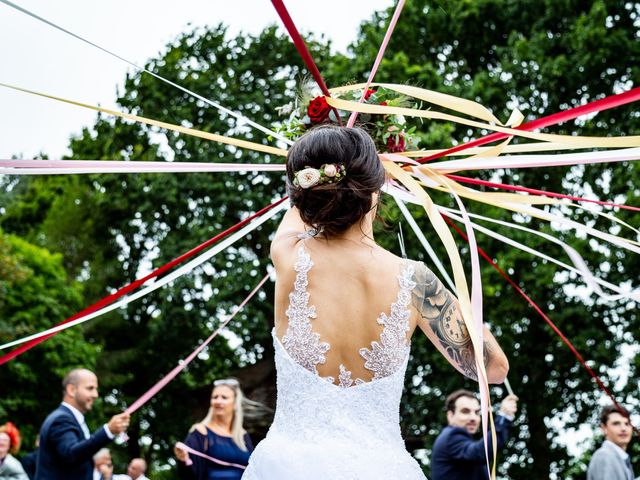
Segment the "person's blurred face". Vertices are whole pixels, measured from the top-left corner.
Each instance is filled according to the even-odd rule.
[[[214,416],[227,417],[233,415],[235,408],[235,391],[230,386],[220,385],[213,389],[210,403]]]
[[[455,412],[448,411],[447,414],[448,423],[450,426],[464,428],[472,435],[476,433],[480,424],[480,405],[477,399],[464,396],[457,399],[455,403]]]
[[[67,401],[81,412],[84,414],[91,410],[94,400],[98,398],[98,384],[97,377],[92,372],[84,371],[79,373],[78,381],[76,385],[71,384],[67,386]]]
[[[2,459],[6,457],[9,451],[10,447],[10,439],[9,435],[4,432],[0,432],[0,459]]]
[[[146,470],[146,466],[145,462],[141,459],[133,459],[129,464],[127,471],[127,474],[134,480],[135,480],[143,474],[144,474]]]
[[[600,426],[606,439],[612,442],[625,450],[627,447],[631,439],[631,435],[632,431],[629,419],[619,413],[614,412],[610,414],[607,420],[607,423]]]
[[[95,460],[94,463],[95,469],[99,471],[102,471],[102,467],[112,467],[112,459],[110,453],[104,453]]]

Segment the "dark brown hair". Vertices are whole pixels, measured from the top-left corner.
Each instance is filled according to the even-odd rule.
[[[347,128],[330,125],[323,125],[310,130],[301,137],[288,152],[286,168],[287,176],[287,189],[293,205],[299,209],[302,220],[317,231],[329,236],[342,233],[355,224],[361,221],[372,208],[372,194],[380,190],[385,180],[385,170],[377,154],[373,139],[361,128]],[[318,169],[324,164],[336,164],[345,166],[345,176],[339,182],[320,184],[304,190],[293,183],[295,173],[309,167]]]
[[[628,411],[624,407],[620,406],[612,405],[608,405],[601,410],[600,417],[600,425],[606,425],[608,421],[609,417],[612,413],[617,413],[623,416],[629,420],[630,415]]]
[[[456,408],[456,402],[459,398],[464,397],[473,398],[471,399],[477,400],[477,397],[470,391],[462,389],[455,391],[448,396],[445,401],[445,411],[449,412],[450,411],[455,413]]]

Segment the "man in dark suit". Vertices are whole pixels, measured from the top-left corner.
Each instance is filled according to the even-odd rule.
[[[35,442],[35,450],[24,455],[20,460],[25,471],[30,480],[33,480],[35,477],[36,465],[39,448],[39,434],[37,434]]]
[[[480,403],[472,392],[465,390],[458,390],[448,396],[445,403],[448,425],[437,438],[433,446],[431,462],[431,480],[489,480],[486,461],[484,443],[482,439],[474,440],[473,436],[477,431],[480,425]],[[509,429],[517,411],[517,402],[518,398],[514,395],[509,395],[501,403],[500,410],[496,416],[495,423],[498,450],[502,449],[508,439]],[[491,441],[489,437],[489,458],[492,458]]]
[[[634,480],[635,476],[631,464],[631,460],[627,450],[632,437],[632,428],[629,418],[629,412],[624,408],[610,405],[603,408],[600,417],[600,426],[605,439],[602,445],[593,455],[589,464],[587,475],[587,480]]]
[[[85,369],[74,369],[63,378],[63,403],[47,417],[40,430],[40,443],[35,480],[91,480],[93,469],[92,457],[98,450],[106,445],[118,434],[126,430],[129,423],[129,414],[123,413],[113,416],[110,421],[91,434],[84,420],[84,415],[91,410],[94,401],[98,396],[98,381],[94,373]]]

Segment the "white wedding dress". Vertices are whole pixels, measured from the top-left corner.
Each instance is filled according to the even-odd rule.
[[[288,329],[281,341],[273,334],[277,375],[277,403],[274,421],[267,435],[251,455],[243,480],[321,480],[382,479],[386,480],[425,479],[424,474],[416,461],[406,450],[399,427],[399,407],[410,348],[406,338],[409,327],[409,309],[415,264],[407,262],[398,278],[399,288],[396,302],[391,305],[390,315],[381,314],[377,322],[384,327],[379,342],[372,342],[371,349],[363,348],[359,351],[366,368],[373,372],[373,380],[367,382],[351,379],[351,373],[341,364],[338,385],[333,377],[320,377],[315,366],[325,363],[325,354],[331,347],[312,331],[311,319],[316,317],[315,307],[309,305],[307,274],[314,264],[304,248],[300,247],[295,269],[297,273],[293,292],[289,294]]]

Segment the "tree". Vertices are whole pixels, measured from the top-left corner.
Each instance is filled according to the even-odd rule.
[[[85,287],[84,304],[89,304],[154,267],[161,265],[228,228],[285,193],[279,175],[253,174],[124,175],[99,175],[5,179],[11,189],[1,221],[4,228],[62,253],[67,270],[73,275],[81,278]],[[188,275],[120,311],[88,323],[86,335],[102,348],[97,364],[99,377],[115,403],[121,407],[131,403],[196,347],[199,339],[206,338],[267,272],[269,238],[274,226],[268,223]],[[268,285],[228,327],[234,348],[224,336],[215,339],[203,355],[135,415],[129,433],[127,456],[146,455],[164,465],[176,440],[182,439],[190,425],[204,416],[213,378],[237,374],[252,396],[273,404],[273,364],[269,333],[272,323],[272,291]],[[277,118],[275,108],[287,102],[301,70],[293,45],[271,27],[258,36],[228,37],[223,26],[186,33],[168,46],[166,53],[148,63],[148,69],[228,106],[267,125]],[[122,159],[140,162],[164,157],[176,161],[220,161],[273,162],[279,159],[173,133],[161,133],[147,127],[99,116],[95,124],[71,141],[72,158]],[[128,78],[119,102],[123,108],[137,114],[175,123],[185,123],[196,128],[264,143],[268,140],[202,103],[146,75],[138,74]],[[327,46],[311,46],[320,59],[328,54]],[[187,414],[176,417],[174,408],[178,399]],[[260,433],[267,425],[252,424]]]
[[[82,290],[78,282],[70,281],[63,267],[61,255],[48,252],[13,235],[8,235],[0,230],[0,342],[4,343],[36,331],[44,330],[70,315],[81,306]],[[3,394],[0,400],[0,417],[16,423],[25,439],[24,445],[32,445],[40,425],[35,419],[41,419],[60,402],[62,393],[61,384],[62,377],[70,368],[77,367],[94,368],[98,348],[86,341],[82,329],[75,328],[65,331],[23,357],[18,361],[10,362],[0,369],[0,382],[3,387]]]
[[[638,27],[639,3],[615,1],[579,2],[513,2],[486,0],[476,2],[456,1],[445,3],[418,1],[405,5],[376,80],[407,83],[480,101],[500,118],[507,119],[511,108],[519,107],[529,120],[630,88],[640,82]],[[489,266],[484,267],[485,314],[508,352],[511,364],[511,382],[520,396],[524,414],[518,424],[518,439],[504,457],[509,459],[503,471],[513,478],[558,478],[569,472],[572,462],[557,436],[561,433],[550,421],[562,417],[563,428],[571,428],[596,418],[600,393],[566,348],[533,310],[520,299]],[[615,378],[608,377],[611,367],[621,359],[620,345],[637,342],[634,332],[638,331],[637,304],[612,305],[580,296],[570,289],[581,284],[574,276],[564,277],[555,267],[479,235],[479,243],[552,318],[613,388]],[[637,205],[638,165],[634,163],[567,169],[479,173],[480,178],[581,195],[594,191],[599,198],[611,198]],[[428,448],[444,420],[439,413],[444,395],[453,389],[465,385],[458,377],[452,377],[428,344],[414,344],[413,383],[404,409],[405,429],[409,435],[420,435]],[[628,281],[637,289],[637,256],[564,232],[552,231],[540,221],[517,218],[531,228],[551,233],[568,242],[584,255],[590,266],[613,283]],[[391,14],[390,10],[376,14],[361,30],[360,38],[352,45],[352,60],[339,63],[331,81],[346,77],[364,78]],[[554,133],[576,132],[586,135],[622,135],[638,131],[637,108],[631,105],[599,114],[594,119],[577,121],[551,129]],[[445,148],[481,134],[465,128],[429,122],[422,126],[423,146]],[[564,252],[531,236],[489,227],[557,258],[564,258]],[[618,231],[606,220],[587,211],[563,209],[566,214],[606,231]],[[467,201],[467,208],[487,216],[509,220],[519,217]],[[632,382],[614,392],[625,401],[637,403],[637,389]],[[638,214],[623,210],[618,217],[637,226]],[[436,200],[449,205],[450,200],[434,194]],[[440,243],[433,235],[428,235],[432,244]],[[421,255],[414,248],[409,255]]]

